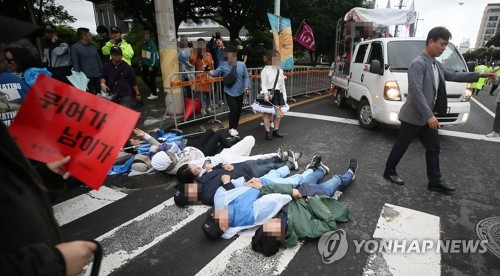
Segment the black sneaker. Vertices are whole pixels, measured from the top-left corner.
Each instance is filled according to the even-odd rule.
[[[322,158],[320,155],[314,155],[313,158],[312,158],[310,163],[306,166],[306,170],[312,168],[318,168],[319,164],[320,165]]]
[[[295,155],[296,162],[297,161],[302,157],[302,152],[296,152]]]
[[[354,180],[355,179],[356,171],[358,167],[358,163],[357,160],[352,158],[352,159],[349,160],[349,165],[348,170],[351,170],[353,172],[353,176],[351,180]]]
[[[330,171],[329,167],[328,167],[321,162],[320,163],[318,167],[323,169],[325,173],[325,176],[327,173],[328,175]]]
[[[282,146],[279,146],[277,152],[277,154],[280,159],[280,160],[284,162],[288,160],[288,153],[284,151]]]

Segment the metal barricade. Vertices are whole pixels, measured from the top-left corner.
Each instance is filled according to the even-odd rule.
[[[170,85],[169,92],[166,96],[166,111],[161,123],[167,118],[173,119],[175,128],[179,126],[202,120],[220,123],[219,117],[230,112],[228,107],[223,89],[222,77],[210,77],[206,72],[200,71],[195,71],[188,73],[182,72],[171,74],[169,81]],[[328,90],[330,84],[329,71],[329,67],[299,67],[284,72],[286,78],[285,83],[288,101],[295,101],[295,97],[303,95],[309,97],[309,93],[317,93],[324,90]],[[261,88],[261,82],[260,73],[263,68],[248,68],[250,91],[248,96],[244,96],[243,105],[243,109],[250,108]],[[184,76],[192,73],[194,76],[193,80],[177,81]],[[174,94],[181,93],[182,101],[176,103]],[[175,112],[178,104],[182,104],[181,112]],[[177,89],[182,89],[174,92]]]

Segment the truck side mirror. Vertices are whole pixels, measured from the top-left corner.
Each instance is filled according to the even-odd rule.
[[[383,75],[383,68],[381,68],[381,64],[379,60],[372,60],[370,63],[370,72],[376,74]]]

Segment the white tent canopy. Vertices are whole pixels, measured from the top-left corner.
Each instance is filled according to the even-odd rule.
[[[348,21],[352,20],[356,22],[371,22],[376,25],[390,26],[395,25],[406,25],[410,24],[415,23],[416,19],[416,10],[391,9],[387,8],[373,9],[357,8],[353,8],[344,16],[344,21]]]

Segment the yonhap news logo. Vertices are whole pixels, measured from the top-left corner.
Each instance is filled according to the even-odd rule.
[[[430,252],[451,254],[462,253],[468,253],[472,254],[477,253],[485,253],[488,249],[488,240],[435,240],[429,239],[417,240],[393,240],[371,239],[369,240],[352,240],[355,253],[365,253],[372,254],[376,252],[390,254],[423,254]],[[341,259],[346,255],[349,248],[349,244],[345,230],[340,229],[328,232],[322,235],[318,242],[318,250],[325,264],[330,264]]]

